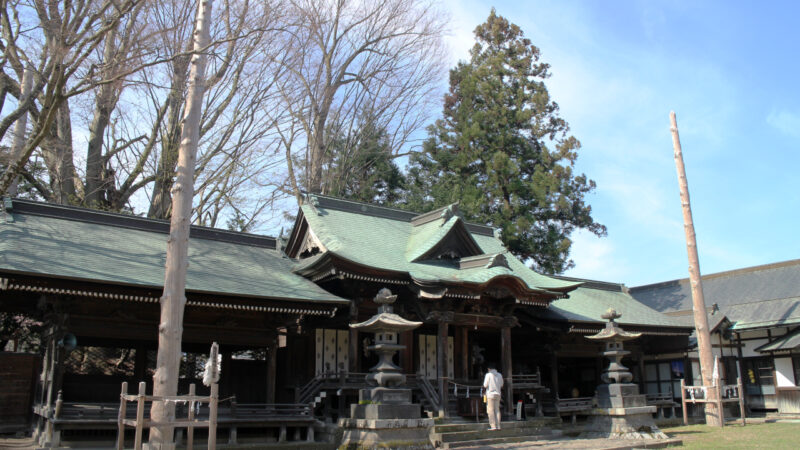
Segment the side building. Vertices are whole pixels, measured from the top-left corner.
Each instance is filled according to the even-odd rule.
[[[728,383],[735,383],[737,377],[741,377],[746,393],[746,403],[750,410],[773,410],[782,413],[800,413],[800,259],[707,275],[701,277],[711,332],[713,353],[721,360],[722,375]],[[639,301],[650,307],[689,324],[693,324],[691,290],[688,278],[631,288],[630,292]],[[697,366],[697,351],[692,353],[693,367]]]

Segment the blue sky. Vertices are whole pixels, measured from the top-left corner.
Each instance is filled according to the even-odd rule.
[[[797,233],[800,216],[800,48],[799,5],[791,2],[691,1],[513,1],[493,3],[449,0],[444,3],[452,13],[451,29],[452,63],[467,58],[472,42],[472,30],[488,16],[491,7],[520,27],[541,51],[542,60],[551,64],[550,92],[582,146],[577,168],[598,183],[597,191],[588,197],[596,219],[608,227],[608,236],[600,239],[584,232],[574,235],[573,259],[577,265],[567,275],[621,282],[630,286],[687,277],[687,255],[669,124],[669,111],[676,111],[688,177],[702,273],[707,274],[744,267],[800,258],[800,240]]]

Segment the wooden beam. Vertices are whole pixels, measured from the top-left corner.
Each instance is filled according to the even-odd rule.
[[[359,372],[360,360],[360,356],[358,353],[359,335],[359,331],[353,328],[349,328],[349,341],[348,343],[349,347],[348,370],[351,372]],[[356,323],[358,320],[358,306],[354,300],[350,306],[350,323]]]
[[[469,350],[468,327],[464,326],[457,327],[457,336],[460,336],[461,345],[458,354],[460,362],[460,370],[459,377],[465,380],[469,378]]]
[[[506,399],[506,410],[508,414],[512,413],[514,408],[513,401],[512,361],[511,332],[511,326],[504,326],[501,330],[501,339],[502,369],[505,379]]]
[[[167,243],[164,289],[161,299],[161,317],[159,325],[159,341],[156,370],[153,382],[153,395],[164,397],[177,395],[184,310],[186,299],[185,291],[188,262],[189,232],[192,216],[193,180],[198,145],[202,103],[207,55],[199,49],[205,49],[210,40],[211,0],[198,1],[198,12],[193,47],[197,51],[192,56],[178,158],[175,183],[172,189],[173,194],[169,236]],[[163,401],[153,401],[151,408],[151,421],[168,424],[150,427],[149,443],[152,450],[174,449],[174,428],[171,424],[175,419],[175,404]]]
[[[440,417],[445,417],[447,413],[448,396],[447,357],[448,323],[443,320],[438,323],[437,354],[437,366],[439,377],[439,385],[440,403],[441,407],[439,413]]]
[[[269,337],[270,341],[269,347],[267,350],[267,370],[266,403],[275,403],[277,370],[277,355],[278,345],[277,334],[273,334]]]
[[[711,345],[710,335],[701,277],[695,230],[693,222],[687,178],[685,170],[675,113],[671,111],[670,116],[674,155],[678,176],[683,215],[689,266],[690,283],[693,303],[694,319],[703,385],[712,386],[712,368],[714,361]],[[722,425],[722,411],[705,404],[705,416],[707,425]],[[713,400],[716,395],[715,390],[709,390],[709,400]],[[711,405],[717,404],[712,401]]]

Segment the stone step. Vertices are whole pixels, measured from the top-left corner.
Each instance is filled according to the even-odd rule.
[[[455,432],[441,433],[441,443],[449,443],[478,440],[483,439],[490,439],[510,437],[516,437],[526,435],[537,435],[546,434],[551,435],[560,434],[560,432],[554,434],[554,430],[544,430],[540,427],[526,427],[502,428],[499,430],[488,431],[488,426],[485,426],[480,430]]]
[[[505,421],[501,422],[501,429],[540,429],[545,428],[560,427],[561,423],[560,419],[556,417],[543,417],[522,421]],[[438,424],[434,426],[434,432],[439,434],[470,431],[478,431],[488,429],[488,421],[484,418],[481,422],[467,421],[459,423],[452,423]]]
[[[560,434],[530,434],[478,439],[453,442],[443,442],[440,448],[444,449],[448,449],[470,447],[483,447],[491,445],[545,440],[549,440],[560,437]]]

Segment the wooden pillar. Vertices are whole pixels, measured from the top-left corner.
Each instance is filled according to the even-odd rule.
[[[277,354],[278,346],[277,333],[274,333],[269,336],[269,346],[267,350],[267,375],[266,398],[266,403],[275,403],[276,389],[277,365]]]
[[[646,392],[645,377],[646,379],[645,370],[644,357],[644,353],[640,352],[638,356],[639,378],[640,392],[642,393]],[[674,392],[673,395],[674,398]]]
[[[553,395],[557,398],[559,395],[559,390],[558,367],[558,360],[557,353],[554,351],[551,358],[551,379]]]
[[[359,341],[359,330],[351,328],[349,330],[349,349],[348,371],[357,373],[360,372],[360,355],[358,351]],[[350,323],[358,323],[358,306],[355,301],[351,301],[350,308]]]
[[[604,356],[600,355],[596,358],[596,372],[597,376],[596,380],[599,385],[602,381],[602,377],[604,366]],[[581,392],[579,396],[589,396],[585,393]]]
[[[56,347],[55,328],[51,326],[49,336],[45,337],[47,344],[44,359],[43,369],[40,380],[41,382],[41,396],[39,402],[39,407],[45,412],[46,417],[39,420],[39,424],[33,436],[40,446],[46,446],[51,445],[53,429],[51,421],[46,418],[51,416],[50,411],[54,406],[53,401],[54,392],[53,387],[54,374],[56,362]]]
[[[743,358],[743,348],[740,333],[736,332],[737,364],[738,377],[741,381],[743,378],[742,366]],[[749,406],[747,403],[747,397],[744,391],[740,389],[740,394],[743,399],[745,411],[749,411]],[[744,422],[745,417],[744,413],[742,416],[743,422]]]
[[[513,411],[513,392],[512,369],[511,334],[511,327],[506,325],[501,328],[501,334],[502,371],[505,378],[506,402],[506,412],[510,415]]]
[[[440,402],[441,408],[439,412],[440,417],[445,417],[448,404],[448,376],[447,353],[448,347],[447,343],[448,333],[448,323],[444,320],[440,320],[438,324],[437,355],[437,365],[439,380],[439,386]]]
[[[413,358],[415,350],[414,343],[414,335],[413,330],[403,332],[400,336],[401,344],[406,347],[400,352],[400,364],[403,369],[403,372],[407,374],[415,374],[415,368],[413,362],[414,358]]]
[[[232,352],[228,349],[223,348],[225,347],[220,347],[219,351],[221,355],[220,381],[225,397],[237,394],[233,391],[235,387],[232,382],[231,372],[232,360]]]
[[[687,181],[675,113],[670,111],[670,118],[675,160],[679,183],[689,266],[690,285],[692,296],[695,332],[702,382],[703,386],[712,386],[712,367],[714,363],[707,312],[705,305],[696,239]],[[704,403],[706,425],[720,425],[722,421],[722,411],[713,406],[718,404],[714,401]],[[708,400],[715,400],[716,391],[710,389],[708,393]]]
[[[463,326],[457,329],[458,334],[461,336],[461,343],[462,343],[459,355],[461,370],[459,375],[461,378],[466,380],[469,379],[469,351],[468,326]]]
[[[136,347],[135,351],[134,374],[135,379],[137,382],[144,381],[146,377],[147,361],[147,349],[141,344]]]

